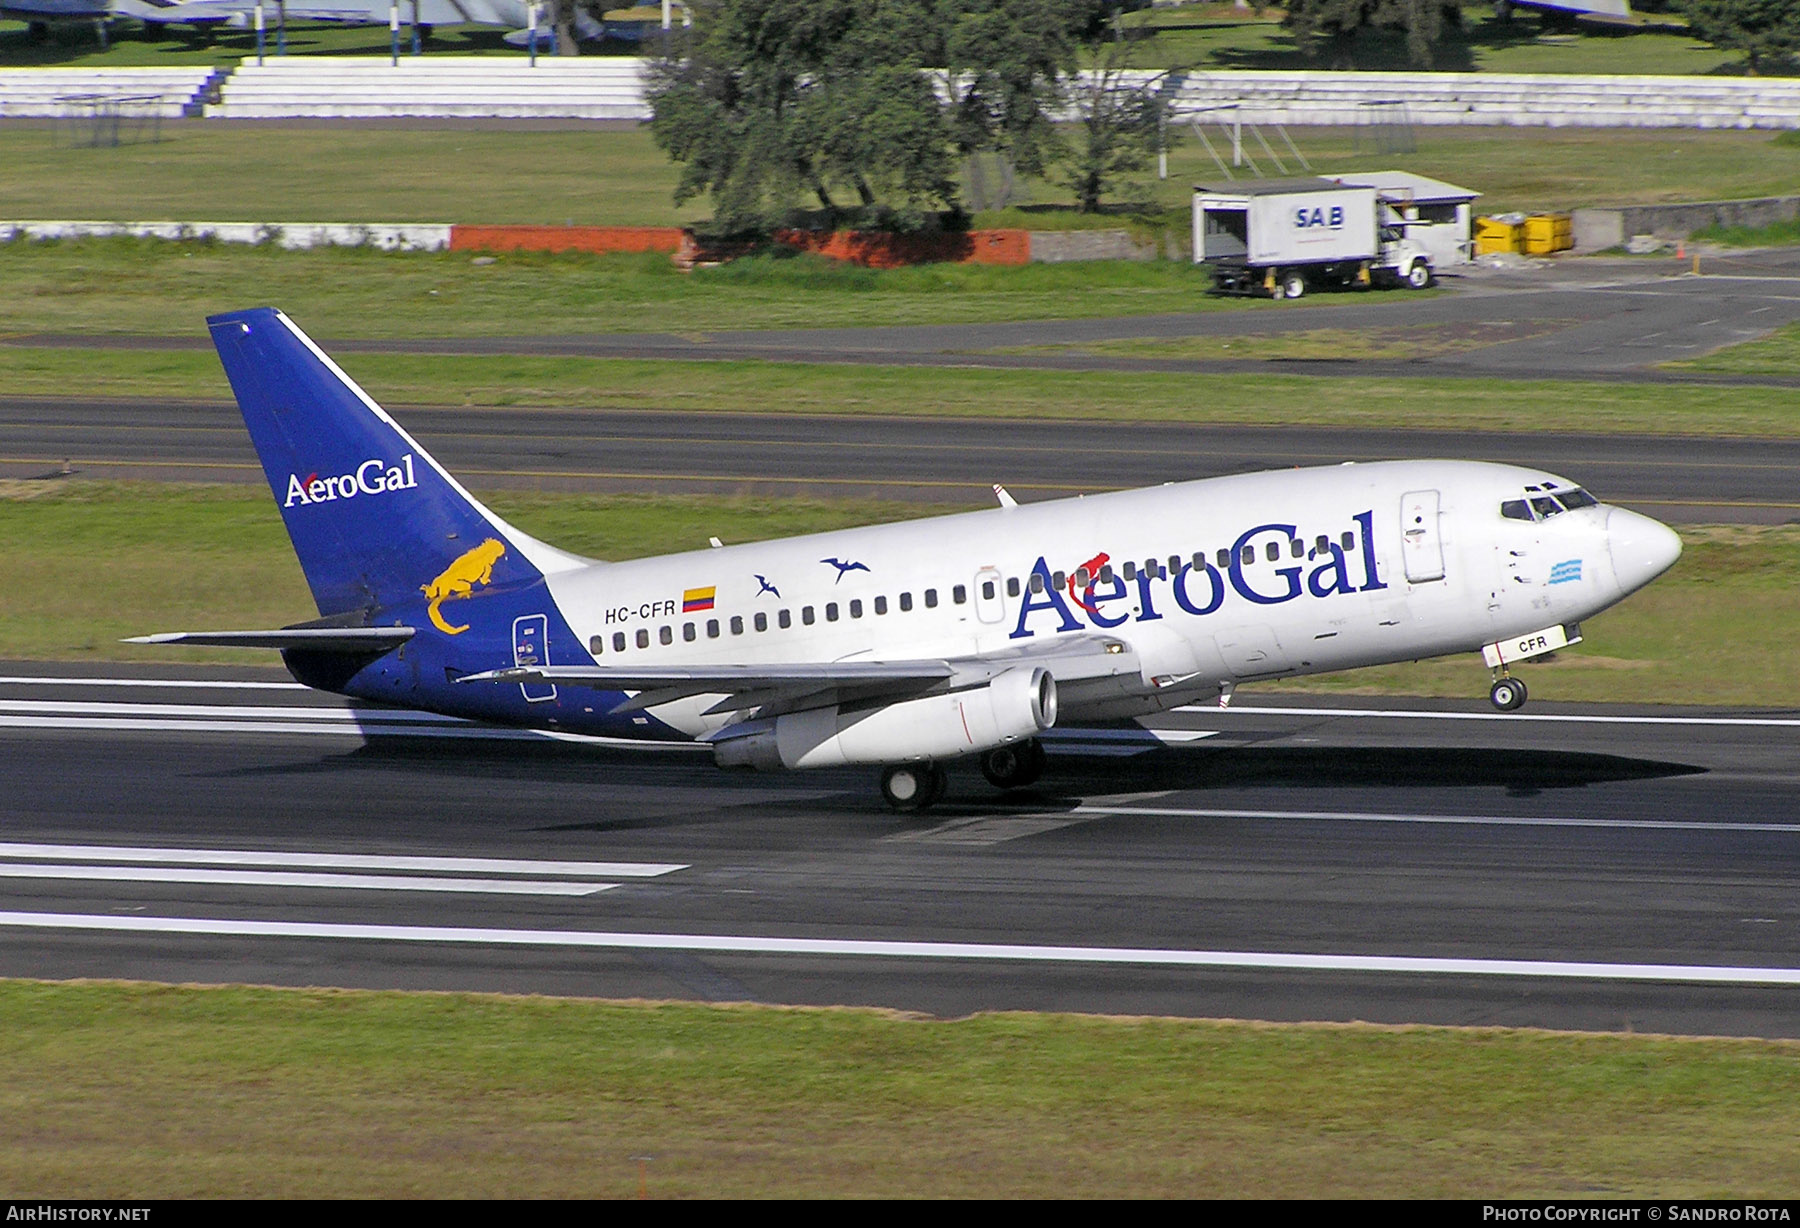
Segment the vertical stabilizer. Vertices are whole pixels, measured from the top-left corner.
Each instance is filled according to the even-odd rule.
[[[458,585],[509,587],[587,563],[513,529],[478,502],[282,313],[269,307],[209,317],[212,336],[321,615],[330,616],[428,601],[436,622],[438,605]]]

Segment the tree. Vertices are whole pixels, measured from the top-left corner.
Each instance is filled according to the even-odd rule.
[[[683,169],[675,194],[676,203],[710,192],[715,206],[714,225],[727,232],[765,229],[792,221],[810,194],[833,225],[846,218],[839,194],[854,193],[856,220],[909,229],[927,224],[939,209],[956,207],[949,125],[930,78],[923,70],[934,41],[927,0],[695,0],[696,36],[652,66],[648,91],[653,138]]]
[[[1080,212],[1095,213],[1101,210],[1102,196],[1119,188],[1119,177],[1146,169],[1167,139],[1163,88],[1172,70],[1148,72],[1129,68],[1130,58],[1123,42],[1116,40],[1091,43],[1084,70],[1067,78],[1062,89],[1065,113],[1071,118],[1071,138],[1064,141],[1051,176],[1074,191]]]
[[[1771,61],[1790,60],[1800,55],[1800,5],[1793,0],[1688,0],[1686,8],[1691,28],[1699,38],[1719,48],[1745,52],[1749,74],[1756,75]]]
[[[1313,58],[1324,58],[1335,66],[1349,66],[1350,50],[1358,31],[1363,28],[1405,30],[1410,60],[1419,67],[1431,67],[1434,48],[1441,38],[1445,19],[1460,22],[1462,0],[1289,0],[1283,25],[1292,32],[1302,51]]]

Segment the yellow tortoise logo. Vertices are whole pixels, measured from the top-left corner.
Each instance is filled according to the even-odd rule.
[[[505,546],[498,540],[490,538],[456,558],[443,572],[422,588],[429,601],[428,612],[431,621],[441,631],[449,635],[456,635],[468,630],[468,625],[450,626],[441,615],[439,606],[447,600],[470,597],[475,587],[488,585],[491,581],[494,564],[505,554]]]

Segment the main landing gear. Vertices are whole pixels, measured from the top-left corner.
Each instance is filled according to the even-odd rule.
[[[923,810],[941,799],[947,789],[947,775],[942,767],[934,763],[910,763],[891,766],[883,770],[880,780],[880,787],[884,799],[893,810],[907,812]]]
[[[880,786],[883,797],[891,809],[903,812],[921,811],[941,800],[947,790],[947,773],[936,763],[908,763],[888,767],[881,773]],[[1011,789],[1029,786],[1041,778],[1046,766],[1046,755],[1040,742],[1030,740],[990,750],[980,757],[980,767],[985,778],[997,788]]]
[[[1490,690],[1490,700],[1495,707],[1501,711],[1517,711],[1525,705],[1528,693],[1523,681],[1508,676],[1501,676],[1495,680]]]

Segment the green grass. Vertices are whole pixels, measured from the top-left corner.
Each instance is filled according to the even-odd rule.
[[[1258,1024],[996,1013],[947,1022],[865,1010],[778,1009],[441,994],[0,981],[0,1184],[18,1199],[250,1197],[635,1197],[643,1179],[650,1197],[1255,1197],[1766,1198],[1790,1195],[1800,1111],[1800,1046],[1786,1042],[1434,1028]]]
[[[0,588],[0,659],[271,662],[269,654],[124,645],[118,639],[151,631],[270,627],[298,621],[315,613],[268,493],[250,488],[78,482],[0,482],[0,541],[8,541],[8,583]],[[1535,697],[1543,700],[1678,702],[1791,707],[1793,678],[1800,677],[1800,615],[1791,596],[1800,582],[1800,526],[1684,528],[1687,551],[1671,573],[1586,626],[1587,644],[1523,669]],[[587,496],[496,492],[489,505],[529,533],[582,554],[617,559],[696,548],[712,534],[734,543],[914,516],[916,506],[868,501],[804,501],[717,497]],[[1393,694],[1478,695],[1485,687],[1485,668],[1473,656],[1299,681],[1298,688]]]
[[[1786,324],[1767,337],[1726,347],[1697,359],[1673,361],[1662,365],[1672,369],[1703,371],[1748,375],[1791,376],[1800,374],[1800,324]]]
[[[315,336],[384,338],[646,331],[685,333],[730,329],[970,322],[1232,309],[1206,295],[1211,281],[1205,271],[1183,263],[1102,262],[1014,267],[939,264],[880,272],[812,256],[765,257],[683,275],[662,255],[513,254],[479,265],[466,253],[394,254],[364,248],[287,252],[274,248],[114,239],[0,245],[0,333],[44,332],[203,335],[206,314],[256,304],[278,304]]]
[[[1462,27],[1447,26],[1432,67],[1439,71],[1570,74],[1743,74],[1743,57],[1708,45],[1680,28],[1679,19],[1660,14],[1645,19],[1650,28],[1559,22],[1521,11],[1508,23],[1495,18],[1490,6],[1468,4]],[[1415,71],[1401,32],[1364,29],[1354,38],[1343,61],[1307,59],[1281,25],[1280,9],[1238,10],[1230,3],[1205,3],[1155,10],[1130,17],[1127,23],[1155,30],[1155,35],[1137,46],[1138,61],[1146,66],[1179,65],[1213,69],[1300,70],[1327,68],[1393,71]]]
[[[321,122],[269,127],[196,120],[168,122],[161,142],[97,149],[62,147],[53,125],[17,122],[0,125],[0,219],[203,220],[679,225],[710,215],[704,199],[676,208],[670,198],[679,173],[642,130],[603,131],[577,123],[560,130],[488,129],[454,121],[400,128]],[[1314,168],[1330,175],[1394,167],[1461,184],[1484,193],[1477,206],[1488,212],[1769,196],[1788,193],[1800,175],[1800,147],[1764,132],[1420,127],[1414,155],[1360,153],[1354,129],[1294,129],[1293,138]],[[1167,181],[1140,174],[1144,190],[1121,199],[1143,199],[1152,225],[1184,233],[1192,185],[1220,174],[1192,134],[1178,129]],[[977,225],[1052,228],[1121,223],[1121,218],[1076,215],[1066,189],[1023,179],[1015,209],[977,215]]]
[[[339,353],[344,369],[383,404],[685,409],[710,411],[1186,422],[1538,431],[1565,426],[1570,406],[1579,406],[1584,427],[1594,431],[1781,437],[1800,435],[1800,403],[1791,389],[1603,383],[1238,374],[1033,370],[796,363]],[[215,357],[207,352],[60,349],[0,345],[0,385],[13,395],[90,395],[230,399]],[[302,326],[324,335],[303,312],[297,315]]]

